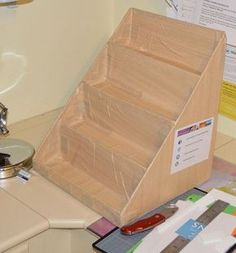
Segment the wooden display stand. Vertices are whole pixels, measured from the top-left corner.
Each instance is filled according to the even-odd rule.
[[[125,224],[135,218],[208,179],[210,175],[213,155],[213,149],[216,130],[216,119],[218,108],[219,94],[223,73],[225,46],[225,33],[178,21],[135,9],[130,9],[84,78],[39,150],[34,161],[35,167],[38,172],[88,206],[119,226]],[[215,119],[210,140],[210,147],[206,158],[194,164],[175,173],[171,171],[176,130],[197,122],[203,121],[210,118]]]

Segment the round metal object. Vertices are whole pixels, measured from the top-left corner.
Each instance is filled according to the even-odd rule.
[[[0,134],[6,135],[9,132],[6,126],[7,120],[7,113],[8,109],[1,103],[0,104]]]
[[[34,147],[30,144],[24,141],[16,139],[5,138],[1,138],[0,141],[0,153],[2,157],[6,156],[6,160],[7,162],[0,164],[0,179],[3,179],[15,176],[19,170],[23,168],[29,170],[32,166],[32,160],[35,152]],[[3,158],[2,161],[4,160]]]

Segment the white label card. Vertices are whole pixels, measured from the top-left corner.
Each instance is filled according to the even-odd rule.
[[[212,136],[212,131],[214,122],[213,118],[209,118],[193,124],[187,126],[177,130],[176,129],[173,151],[171,169],[171,174],[178,172],[184,169],[208,159],[211,144]]]

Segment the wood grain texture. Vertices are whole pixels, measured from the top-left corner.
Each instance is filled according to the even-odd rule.
[[[212,117],[216,120],[223,69],[225,44],[225,33],[173,20],[150,13],[131,8],[124,18],[85,76],[42,145],[35,158],[35,168],[44,176],[85,204],[119,226],[125,224],[159,205],[208,179],[210,175],[213,156],[213,148],[216,130],[216,123],[214,127],[209,158],[177,173],[171,174],[170,171],[175,131],[187,125]]]

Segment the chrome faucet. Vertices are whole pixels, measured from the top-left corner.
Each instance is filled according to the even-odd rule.
[[[5,135],[9,133],[9,130],[7,128],[7,113],[8,109],[0,102],[0,135]]]

